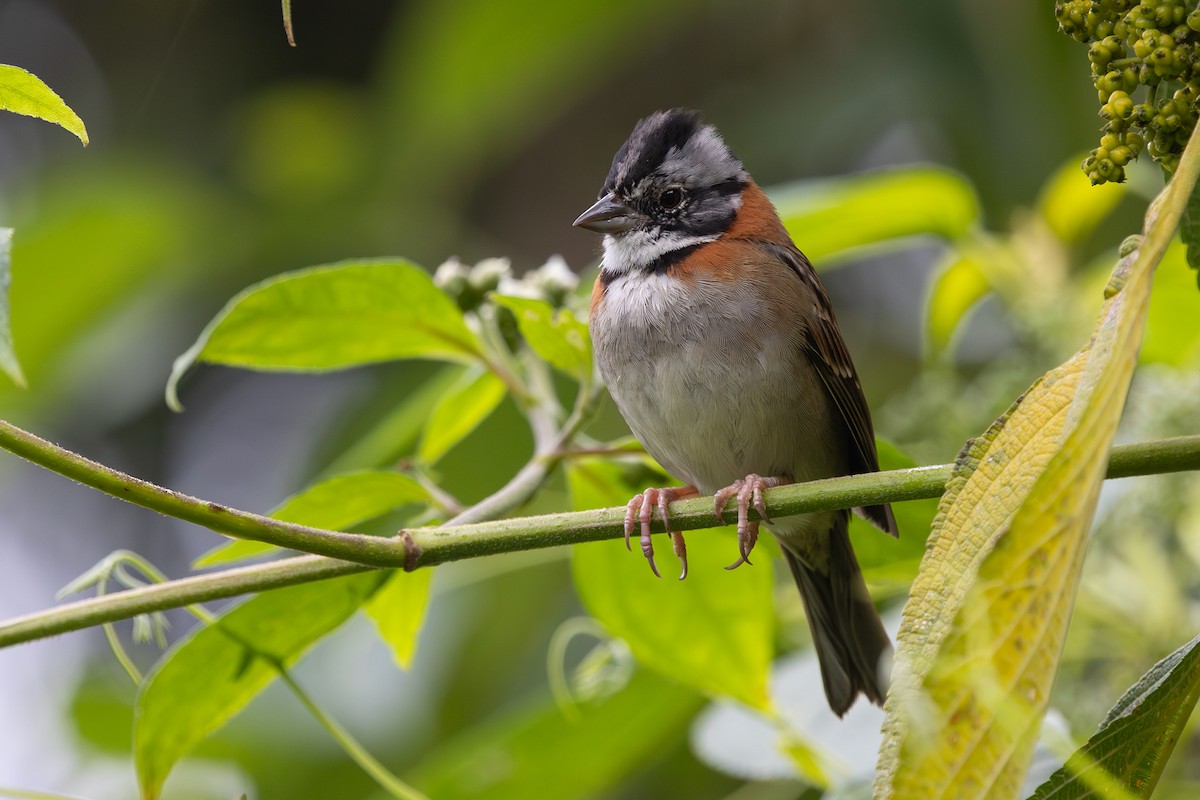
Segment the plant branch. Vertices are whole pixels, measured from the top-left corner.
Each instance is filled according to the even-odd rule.
[[[179,579],[172,582],[95,597],[16,618],[0,624],[0,648],[156,611],[366,571],[372,566],[308,555]],[[473,507],[443,527],[406,531],[421,552],[414,567],[427,567],[456,560],[623,537],[624,507],[466,524],[477,513]],[[837,478],[780,487],[766,492],[767,507],[772,517],[941,496],[954,466],[948,464]],[[1120,446],[1113,449],[1107,475],[1112,478],[1200,469],[1200,435]],[[537,488],[535,464],[548,471],[560,457],[553,448],[549,457],[535,458],[497,494],[496,507],[516,508]],[[671,503],[672,527],[683,531],[714,526],[711,497]],[[555,439],[568,438],[576,413]],[[655,519],[654,528],[661,533],[661,522]]]
[[[260,515],[231,508],[158,486],[99,463],[40,438],[4,420],[0,420],[0,447],[45,468],[117,498],[209,529],[235,538],[259,541],[279,546],[375,566],[398,566],[404,563],[404,548],[389,538],[326,530],[284,522]]]

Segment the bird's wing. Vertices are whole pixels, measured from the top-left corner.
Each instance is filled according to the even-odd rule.
[[[796,247],[773,247],[799,277],[810,286],[815,296],[816,311],[805,331],[804,345],[806,352],[839,411],[853,442],[857,472],[865,473],[879,470],[873,427],[868,406],[853,363],[836,322],[828,296],[807,258]],[[899,535],[891,506],[886,504],[855,509],[868,520],[893,536]]]

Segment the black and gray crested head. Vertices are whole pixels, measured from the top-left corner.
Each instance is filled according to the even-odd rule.
[[[662,256],[714,240],[731,225],[741,203],[741,192],[749,179],[740,161],[733,155],[713,126],[704,123],[698,111],[675,109],[656,112],[639,121],[615,157],[597,203],[577,219],[575,225],[607,234],[605,268],[623,270],[648,265]]]
[[[746,179],[742,164],[730,151],[713,126],[704,124],[699,112],[686,109],[674,109],[654,113],[639,121],[616,155],[604,185],[603,192],[615,191],[620,196],[631,198],[664,184],[677,184],[692,190],[717,188],[739,190]]]

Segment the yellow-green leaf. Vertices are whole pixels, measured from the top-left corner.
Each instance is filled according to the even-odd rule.
[[[178,411],[177,385],[183,374],[197,361],[266,370],[317,372],[403,358],[424,358],[471,362],[480,359],[481,345],[453,301],[438,288],[421,268],[405,260],[363,261],[344,262],[300,270],[269,278],[239,293],[221,310],[192,347],[175,361],[166,391],[168,404]]]
[[[27,71],[11,65],[0,65],[0,110],[6,110],[19,114],[38,118],[58,125],[77,136],[85,146],[90,142],[83,122],[65,102],[41,80]]]
[[[1168,251],[1158,271],[1151,296],[1145,337],[1139,357],[1143,363],[1158,362],[1182,367],[1200,361],[1200,300],[1200,293],[1196,286],[1196,273],[1188,267],[1183,244],[1176,240]]]
[[[364,613],[372,620],[380,637],[389,647],[398,666],[406,670],[411,664],[416,651],[417,637],[424,619],[429,597],[430,582],[434,573],[434,569],[421,569],[411,572],[395,571],[363,607]]]
[[[590,375],[592,358],[590,338],[586,323],[577,319],[570,310],[562,309],[557,311],[543,300],[511,296],[495,295],[493,301],[509,309],[515,317],[523,337],[537,355],[556,368],[582,381]]]
[[[899,245],[914,236],[933,235],[950,241],[961,237],[977,222],[979,215],[978,203],[970,183],[957,173],[938,167],[921,166],[889,169],[850,178],[809,182],[773,190],[771,196],[789,232],[805,254],[818,265],[826,265],[835,257],[865,246]]]
[[[693,532],[688,546],[689,574],[685,581],[674,580],[670,571],[677,565],[668,536],[655,535],[656,555],[664,579],[655,579],[637,546],[630,553],[621,541],[608,541],[575,547],[572,558],[575,585],[586,608],[612,635],[626,641],[640,664],[712,696],[733,698],[762,711],[770,708],[768,687],[774,635],[773,570],[767,547],[760,543],[754,554],[754,563],[729,572],[723,568],[736,559],[736,545],[733,537]],[[623,505],[636,490],[626,485],[618,465],[596,459],[575,459],[568,468],[568,480],[576,509]]]
[[[1179,172],[1147,216],[1147,239],[1116,266],[1092,340],[1079,353],[1038,380],[1014,407],[963,453],[944,498],[902,622],[876,783],[877,798],[942,797],[1015,797],[1025,775],[1058,662],[1078,582],[1084,549],[1111,444],[1135,365],[1147,311],[1152,274],[1167,247],[1200,164],[1200,150],[1190,145]],[[1185,187],[1178,175],[1191,175]]]
[[[222,614],[214,624],[200,627],[176,644],[158,663],[142,685],[135,704],[134,758],[143,800],[157,798],[172,767],[198,743],[218,729],[256,697],[278,674],[276,664],[291,665],[313,644],[347,620],[382,583],[387,573],[375,572],[267,591]]]
[[[1128,190],[1125,184],[1110,182],[1093,187],[1079,166],[1085,157],[1082,153],[1062,165],[1046,183],[1037,202],[1037,212],[1056,236],[1065,243],[1072,244],[1085,238],[1110,214]]]
[[[1083,800],[1100,796],[1108,798],[1149,798],[1200,696],[1200,637],[1196,637],[1151,668],[1112,708],[1095,735],[1037,790],[1030,800]]]
[[[10,253],[13,230],[9,228],[0,228],[0,371],[4,372],[16,385],[22,388],[26,387],[24,375],[16,356],[11,333],[9,309],[9,288],[11,276],[11,264]]]
[[[1180,236],[1186,247],[1186,259],[1189,266],[1195,270],[1200,269],[1200,191],[1193,189],[1192,195],[1184,211],[1180,226]],[[1200,281],[1200,273],[1193,277]]]
[[[952,252],[932,282],[925,313],[926,325],[925,335],[926,350],[933,357],[939,356],[948,350],[963,320],[971,309],[989,292],[991,288],[986,275],[976,259],[967,255]]]
[[[458,382],[444,394],[428,419],[418,451],[421,460],[429,464],[435,463],[481,424],[496,408],[505,397],[507,387],[494,373],[479,368],[463,375]]]

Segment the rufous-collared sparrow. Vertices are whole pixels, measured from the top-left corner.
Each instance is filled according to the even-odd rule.
[[[779,543],[803,600],[829,704],[839,716],[845,713],[860,692],[880,704],[887,688],[881,658],[891,647],[851,547],[846,509],[768,520],[761,492],[776,485],[879,470],[873,430],[866,400],[825,291],[812,266],[790,238],[770,201],[712,127],[694,110],[659,111],[639,121],[616,155],[597,202],[573,224],[604,234],[602,268],[592,295],[590,327],[599,369],[622,415],[650,455],[686,487],[647,490],[629,501],[625,541],[639,522],[642,549],[656,575],[649,525],[655,506],[669,528],[668,503],[694,494],[714,494],[718,519],[729,499],[737,498],[739,557],[730,569],[748,561],[760,524],[747,516],[753,505]],[[897,536],[897,526],[889,505],[854,509],[884,531]],[[670,533],[673,543],[687,573],[686,551],[681,533]]]

